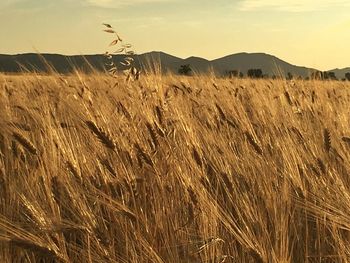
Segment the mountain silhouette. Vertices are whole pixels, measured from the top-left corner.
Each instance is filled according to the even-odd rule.
[[[210,72],[220,75],[223,75],[229,71],[236,70],[242,72],[245,76],[248,70],[254,68],[261,69],[264,74],[273,75],[281,75],[286,76],[289,72],[294,76],[308,77],[317,69],[293,65],[272,55],[261,53],[239,53],[212,60],[192,56],[184,59],[158,51],[150,52],[133,56],[137,64],[147,70],[164,73],[168,72],[177,73],[181,65],[189,64],[191,68],[195,73],[204,74]],[[77,69],[90,72],[93,68],[99,71],[104,71],[106,61],[103,55],[87,55],[83,56],[79,55],[72,56],[68,56],[56,54],[41,54],[27,53],[29,54],[7,55],[0,55],[0,72],[17,73],[25,71],[47,72],[51,69],[59,73],[69,73]],[[346,72],[350,72],[350,67],[343,69],[336,69],[332,70],[339,79],[344,78]],[[125,55],[116,55],[112,57],[116,64],[122,61]]]
[[[253,68],[262,69],[264,74],[273,75],[287,75],[289,71],[292,75],[305,77],[310,75],[315,69],[297,66],[288,63],[274,56],[268,54],[260,53],[240,53],[231,55],[221,58],[212,61],[214,67],[219,71],[223,71],[228,68],[239,70],[245,74],[249,69]]]
[[[348,68],[339,69],[337,68],[329,71],[336,73],[335,74],[338,79],[343,79],[345,76],[345,74],[350,72],[350,67],[346,67]]]

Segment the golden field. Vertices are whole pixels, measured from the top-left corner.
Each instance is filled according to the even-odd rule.
[[[224,79],[207,76],[186,77],[153,75],[143,76],[140,81],[130,82],[96,73],[88,75],[77,73],[71,76],[49,75],[0,75],[0,262],[143,262],[188,263],[253,262],[263,263],[278,262],[350,262],[350,84],[346,82]]]

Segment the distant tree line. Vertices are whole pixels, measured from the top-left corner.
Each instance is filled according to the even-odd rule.
[[[312,72],[310,76],[304,78],[300,75],[296,76],[289,72],[284,76],[272,75],[264,74],[262,69],[257,68],[253,68],[247,70],[246,76],[247,78],[258,79],[266,78],[279,79],[283,79],[285,78],[289,80],[295,79],[302,80],[300,79],[311,80],[338,80],[334,72],[328,71],[316,71]],[[235,69],[231,70],[226,70],[224,76],[230,78],[241,78],[245,77],[244,73],[238,70]],[[189,76],[193,73],[191,68],[189,64],[181,65],[177,72],[181,75],[185,75]],[[343,81],[350,81],[350,72],[347,72],[342,80]]]
[[[268,74],[264,74],[262,70],[263,69],[249,69],[247,72],[246,77],[254,79],[268,78],[275,79],[281,79],[285,78],[288,80],[296,79],[299,80],[305,79],[306,80],[338,80],[338,79],[335,74],[335,72],[319,71],[312,72],[311,75],[304,78],[303,77],[299,75],[295,76],[291,73],[289,71],[285,76],[277,75],[273,75],[269,76]],[[225,76],[231,78],[243,78],[244,74],[241,72],[237,70],[229,70],[231,71],[226,71],[226,72]],[[342,81],[350,81],[350,72],[349,72],[345,74],[345,78],[342,79]]]
[[[241,72],[237,70],[228,70],[230,71],[226,71],[226,76],[228,76],[230,78],[243,78],[244,76],[245,75]]]
[[[271,77],[267,74],[264,74],[262,70],[262,69],[255,68],[253,69],[249,69],[247,72],[246,77],[254,79],[269,78]],[[243,78],[244,76],[243,72],[236,70],[228,70],[230,71],[226,71],[225,76],[231,78]],[[273,78],[278,78],[275,76],[270,76]]]
[[[324,80],[337,80],[337,78],[334,72],[328,72],[316,71],[311,74],[311,79]]]

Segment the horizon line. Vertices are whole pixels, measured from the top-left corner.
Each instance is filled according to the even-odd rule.
[[[340,67],[333,68],[329,70],[319,70],[318,68],[301,65],[293,64],[284,59],[282,59],[272,54],[260,51],[261,52],[249,52],[245,51],[234,53],[233,53],[216,58],[212,59],[204,58],[206,57],[196,56],[194,55],[186,57],[182,57],[171,54],[164,51],[156,50],[151,50],[153,51],[149,51],[138,54],[134,54],[135,56],[139,56],[148,54],[153,53],[161,53],[178,58],[179,59],[186,60],[192,58],[196,58],[203,59],[209,62],[212,62],[216,60],[231,56],[242,54],[246,54],[251,55],[261,54],[269,56],[271,56],[280,60],[293,66],[299,67],[303,67],[308,69],[312,69],[320,71],[324,71],[341,70],[349,69],[350,67],[338,68]],[[23,53],[0,53],[0,55],[12,56],[27,55],[56,55],[68,57],[80,56],[84,57],[85,56],[102,56],[105,54],[103,53],[98,53],[76,54],[68,54],[49,52],[25,52]],[[125,55],[127,54],[111,54],[112,56]]]

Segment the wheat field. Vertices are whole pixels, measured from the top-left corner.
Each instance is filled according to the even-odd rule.
[[[128,81],[99,73],[85,74],[77,72],[71,76],[26,74],[18,75],[0,75],[0,261],[5,263],[16,262],[153,262],[187,263],[254,262],[260,263],[281,262],[350,262],[350,85],[345,82],[230,79],[220,79],[210,75],[189,77],[150,74],[137,81]]]

